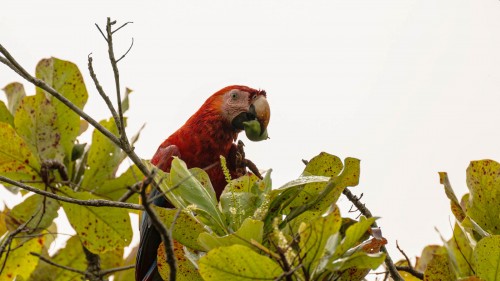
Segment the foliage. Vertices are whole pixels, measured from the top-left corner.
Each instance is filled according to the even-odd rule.
[[[444,171],[439,173],[441,183],[444,187],[446,195],[450,200],[451,210],[456,220],[453,231],[453,237],[448,240],[443,240],[444,246],[430,246],[425,248],[420,259],[417,259],[416,269],[424,273],[424,280],[500,280],[500,163],[490,160],[482,160],[478,161],[472,161],[466,171],[467,185],[470,193],[464,195],[460,202],[452,189],[448,176]]]
[[[98,131],[94,131],[91,145],[80,144],[78,137],[86,127],[85,122],[79,116],[58,100],[38,88],[35,95],[26,95],[22,85],[18,83],[13,83],[6,86],[4,90],[7,96],[8,104],[0,103],[0,175],[55,194],[82,200],[103,199],[117,200],[134,184],[140,180],[140,175],[134,166],[122,175],[117,175],[117,169],[125,157],[121,150]],[[30,252],[37,253],[60,264],[83,270],[87,267],[82,245],[92,253],[100,255],[102,269],[123,265],[123,249],[130,243],[132,236],[132,229],[128,210],[120,208],[83,206],[60,201],[21,190],[26,199],[11,210],[5,209],[0,218],[0,245],[5,248],[0,258],[1,280],[14,280],[17,275],[26,280],[54,280],[54,276],[58,276],[59,280],[70,280],[82,276],[42,262]],[[52,87],[77,106],[82,109],[86,103],[88,94],[81,73],[73,63],[55,58],[41,60],[36,68],[36,76]],[[65,212],[71,225],[76,230],[76,235],[70,238],[66,246],[52,256],[46,251],[52,246],[54,233],[53,221],[61,211]],[[100,123],[110,129],[116,131],[113,120],[104,120]],[[9,240],[8,237],[25,224],[18,235]],[[17,187],[5,185],[12,193],[20,192]],[[138,201],[138,196],[132,196],[128,202]]]
[[[176,240],[175,249],[176,258],[184,264],[187,260],[200,271],[194,273],[192,267],[179,266],[179,280],[197,279],[212,280],[258,280],[279,278],[297,280],[323,280],[327,279],[360,280],[372,269],[376,269],[384,260],[385,254],[380,252],[380,246],[386,243],[384,239],[377,247],[363,247],[371,244],[369,231],[376,218],[361,217],[359,222],[350,224],[345,232],[340,231],[344,221],[335,203],[345,187],[357,185],[359,177],[359,159],[347,158],[344,163],[337,157],[324,152],[310,160],[300,177],[277,189],[272,189],[269,170],[262,180],[251,174],[229,181],[218,203],[205,171],[198,169],[188,169],[181,159],[174,158],[170,174],[157,170],[156,179],[167,198],[181,210],[173,224],[174,212],[157,208],[166,225],[174,225],[173,235]],[[158,259],[161,276],[168,277],[169,270],[165,260]],[[189,235],[180,236],[180,231],[190,229]]]

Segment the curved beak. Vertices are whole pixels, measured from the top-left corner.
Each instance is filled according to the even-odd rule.
[[[254,141],[258,141],[268,139],[267,131],[267,127],[269,123],[270,117],[270,107],[265,96],[260,95],[251,103],[247,111],[241,113],[232,120],[232,126],[236,129],[241,130],[245,130],[246,135],[250,140]]]
[[[261,135],[266,131],[270,120],[270,107],[265,96],[258,96],[252,104],[250,105],[249,112],[255,116],[260,125]]]

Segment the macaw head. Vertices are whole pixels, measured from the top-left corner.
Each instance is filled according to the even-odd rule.
[[[224,119],[237,132],[244,130],[248,138],[253,141],[258,141],[268,139],[267,128],[270,118],[270,108],[266,96],[265,90],[258,90],[245,86],[234,85],[223,88],[211,96],[207,101],[208,102],[215,104]]]

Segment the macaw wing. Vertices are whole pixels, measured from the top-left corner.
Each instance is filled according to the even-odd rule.
[[[145,281],[162,280],[157,270],[156,260],[158,247],[161,242],[161,237],[157,230],[154,227],[147,213],[143,213],[143,216],[140,228],[141,235],[139,247],[136,260],[136,280]],[[181,157],[180,152],[177,146],[173,145],[167,145],[169,146],[159,148],[151,160],[152,163],[162,170],[168,172],[172,161],[173,156]],[[167,201],[165,196],[161,196],[159,191],[157,189],[153,189],[148,198],[154,198],[153,203],[158,206],[168,208],[173,208],[174,206]]]

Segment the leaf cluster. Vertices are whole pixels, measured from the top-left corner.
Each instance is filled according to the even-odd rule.
[[[450,207],[456,221],[453,227],[453,237],[447,240],[443,238],[443,246],[433,245],[425,247],[414,268],[419,271],[424,273],[424,280],[500,280],[500,163],[492,160],[481,160],[479,161],[472,161],[466,171],[466,180],[469,191],[459,201],[452,188],[446,172],[439,173],[441,183],[450,202]],[[416,278],[405,272],[400,272],[408,281]],[[404,261],[400,261],[399,265],[409,265]]]
[[[359,221],[342,218],[336,202],[346,187],[358,185],[360,169],[358,159],[346,158],[344,163],[337,157],[326,153],[322,153],[309,161],[301,176],[279,188],[272,190],[271,171],[267,171],[263,180],[251,174],[229,181],[218,202],[207,174],[201,169],[188,169],[183,161],[177,158],[173,160],[170,173],[158,172],[155,179],[167,197],[179,210],[155,209],[165,224],[171,227],[176,257],[178,261],[177,280],[362,280],[369,271],[380,266],[386,255],[379,248],[387,242],[380,236],[369,239],[372,225],[376,218],[361,217]],[[165,280],[169,275],[169,269],[164,258],[163,248],[161,244],[158,253],[158,264],[160,273]]]
[[[0,175],[35,188],[60,196],[88,201],[99,199],[118,201],[140,178],[141,174],[134,165],[121,175],[117,175],[117,169],[125,158],[125,154],[113,143],[97,130],[93,131],[91,144],[82,143],[77,139],[89,125],[64,104],[38,87],[34,95],[26,95],[23,85],[19,83],[11,83],[3,89],[7,97],[7,104],[0,102]],[[28,193],[13,185],[3,184],[12,193],[22,192],[25,200],[10,210],[6,208],[0,215],[0,280],[13,280],[21,277],[25,280],[72,280],[81,278],[81,274],[65,270],[43,262],[43,258],[52,260],[58,264],[85,272],[87,265],[84,249],[100,257],[101,269],[108,269],[124,265],[123,248],[131,243],[132,229],[129,214],[130,210],[106,206],[100,207],[85,206],[61,201],[38,194]],[[36,77],[42,80],[82,110],[89,96],[80,71],[73,63],[55,58],[41,60],[36,67]],[[61,212],[65,213],[76,234],[70,238],[65,246],[51,257],[47,251],[53,246],[55,237],[58,233],[54,220]],[[116,125],[111,118],[99,123],[110,131],[117,133]],[[138,202],[138,196],[134,195],[126,202]],[[128,108],[128,94],[124,101]]]

